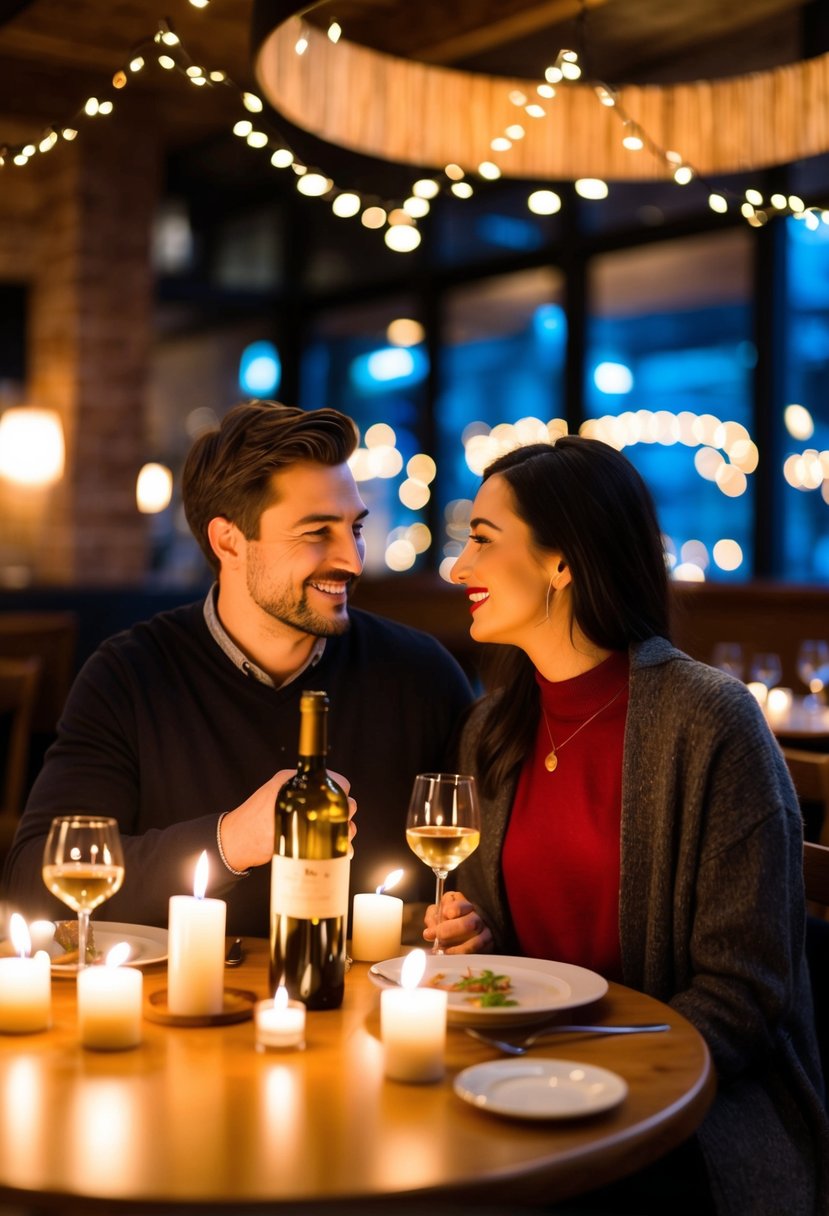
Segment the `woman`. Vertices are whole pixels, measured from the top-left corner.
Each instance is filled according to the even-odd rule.
[[[490,464],[474,504],[469,541],[454,568],[452,580],[465,585],[473,616],[470,634],[480,642],[506,644],[505,671],[495,692],[474,707],[462,740],[462,770],[477,774],[484,800],[481,847],[462,867],[464,892],[445,897],[439,939],[450,952],[498,951],[575,962],[664,1000],[695,1024],[708,1043],[718,1074],[718,1095],[697,1136],[714,1208],[731,1216],[805,1216],[829,1211],[829,1140],[803,951],[804,909],[800,813],[784,760],[752,696],[743,685],[673,649],[668,641],[668,587],[661,538],[651,498],[638,474],[622,454],[597,441],[570,437],[513,451]],[[430,908],[424,937],[433,941],[437,915]]]

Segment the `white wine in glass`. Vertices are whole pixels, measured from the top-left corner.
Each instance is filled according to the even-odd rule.
[[[118,826],[114,818],[78,814],[53,818],[44,850],[42,877],[48,890],[78,914],[78,969],[87,966],[87,944],[90,913],[119,890],[124,881],[124,862]]]
[[[437,926],[433,953],[444,954],[438,936],[441,920],[441,905],[446,877],[477,848],[480,840],[480,810],[475,777],[456,774],[433,773],[417,775],[410,799],[405,835],[409,847],[436,875]]]

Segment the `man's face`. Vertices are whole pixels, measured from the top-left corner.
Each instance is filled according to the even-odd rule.
[[[276,501],[261,514],[258,540],[247,541],[246,560],[247,591],[252,601],[270,617],[301,632],[319,636],[337,635],[348,629],[347,590],[363,569],[365,549],[361,523],[367,513],[348,465],[329,466],[302,461],[272,477]]]

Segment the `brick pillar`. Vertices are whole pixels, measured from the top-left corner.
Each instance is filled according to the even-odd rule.
[[[20,172],[35,173],[39,184],[37,225],[33,235],[37,251],[30,298],[27,403],[56,408],[63,418],[67,450],[65,479],[46,493],[43,520],[34,557],[34,576],[37,582],[99,585],[140,582],[146,569],[148,526],[135,507],[135,479],[146,456],[145,396],[152,323],[151,229],[160,175],[154,119],[131,112],[132,98],[118,98],[113,116],[83,121],[77,141],[62,145]]]

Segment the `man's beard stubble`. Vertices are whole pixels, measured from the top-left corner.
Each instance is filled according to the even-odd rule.
[[[349,597],[358,577],[347,572],[335,570],[304,582],[301,596],[297,597],[292,592],[268,592],[261,589],[260,573],[262,568],[256,561],[249,559],[246,572],[247,591],[255,604],[270,616],[281,623],[307,634],[318,637],[331,637],[343,634],[349,630],[351,624],[347,608],[341,617],[332,619],[314,611],[308,602],[307,588],[311,582],[344,581]]]

